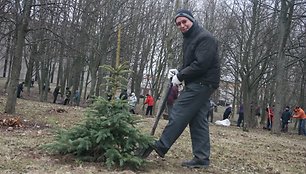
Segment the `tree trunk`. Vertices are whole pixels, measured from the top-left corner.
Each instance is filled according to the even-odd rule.
[[[280,13],[279,30],[279,37],[278,54],[276,64],[276,78],[275,99],[275,110],[274,114],[272,132],[278,134],[280,134],[280,117],[282,113],[285,103],[285,95],[278,91],[287,91],[285,87],[285,82],[289,79],[285,77],[287,76],[287,70],[285,67],[287,63],[285,55],[286,42],[287,42],[289,36],[292,17],[294,5],[294,0],[289,1],[287,0],[281,0],[281,9]]]
[[[7,70],[10,68],[8,68],[9,66],[9,61],[8,63],[10,56],[11,58],[11,40],[12,38],[10,34],[7,41],[7,46],[4,61],[3,71],[3,75],[1,76],[6,77]]]
[[[301,90],[299,102],[302,107],[306,110],[306,90],[305,92],[306,84],[306,49],[304,49],[303,60],[303,66],[302,70],[303,74],[301,80],[301,87],[300,87],[301,89],[300,92]]]
[[[26,0],[28,1],[24,1],[23,13],[20,15],[20,19],[19,20],[16,24],[17,34],[16,40],[16,44],[14,56],[12,64],[12,71],[8,91],[8,95],[5,110],[6,113],[11,114],[15,113],[15,109],[17,96],[17,87],[18,85],[21,68],[22,58],[23,49],[25,42],[25,37],[28,29],[28,25],[30,16],[31,5],[32,5],[33,0]]]
[[[29,95],[30,91],[31,83],[33,76],[34,67],[35,59],[37,55],[37,44],[33,44],[31,51],[31,55],[30,56],[27,70],[25,80],[25,85],[27,88],[27,92]]]
[[[89,95],[88,95],[89,97],[95,95],[95,90],[97,78],[97,69],[90,69],[91,82],[90,85]]]

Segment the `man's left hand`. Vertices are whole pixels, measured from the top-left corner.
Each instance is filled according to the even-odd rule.
[[[181,85],[182,83],[177,77],[177,75],[174,75],[172,78],[172,84],[175,85]]]

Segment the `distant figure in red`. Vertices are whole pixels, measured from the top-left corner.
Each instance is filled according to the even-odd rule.
[[[268,106],[266,109],[267,117],[267,124],[266,129],[271,130],[273,121],[274,113],[273,112],[273,108],[272,108]]]
[[[146,94],[147,97],[144,103],[145,104],[147,104],[146,114],[147,116],[150,112],[150,116],[152,116],[154,101],[154,100],[152,96],[148,94]]]

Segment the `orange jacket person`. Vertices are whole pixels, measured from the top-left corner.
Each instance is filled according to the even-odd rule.
[[[306,124],[306,116],[304,110],[298,106],[294,109],[294,113],[293,118],[297,118],[299,119],[298,134],[301,135],[305,135],[306,137],[306,130],[305,126]]]
[[[152,96],[148,94],[146,95],[147,97],[144,104],[147,104],[146,114],[147,116],[150,112],[150,116],[152,116],[153,107],[154,103],[154,100]]]

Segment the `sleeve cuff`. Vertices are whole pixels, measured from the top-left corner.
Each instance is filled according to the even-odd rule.
[[[183,74],[179,73],[177,75],[178,80],[182,82],[183,80],[182,75]]]

